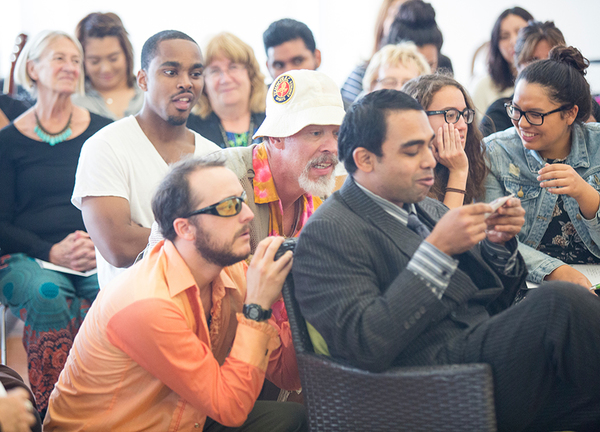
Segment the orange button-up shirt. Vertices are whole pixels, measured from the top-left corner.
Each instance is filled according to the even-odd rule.
[[[224,269],[212,285],[211,325],[209,330],[196,284],[189,269],[172,243],[167,240],[156,245],[149,255],[101,291],[90,310],[75,340],[64,369],[51,396],[43,430],[62,431],[120,431],[153,430],[168,431],[201,430],[207,416],[226,426],[242,425],[251,410],[261,389],[266,371],[269,379],[284,388],[293,389],[300,387],[295,357],[288,324],[279,327],[275,322],[259,323],[246,319],[240,314],[246,294],[245,274],[247,267],[243,262]]]

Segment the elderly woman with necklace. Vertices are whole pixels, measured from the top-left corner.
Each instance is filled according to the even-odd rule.
[[[264,83],[264,76],[261,72],[252,48],[233,34],[224,32],[211,39],[205,50],[205,61],[206,67],[204,71],[205,83],[204,91],[188,119],[187,127],[223,148],[247,146],[253,143],[252,137],[265,119],[265,104],[267,88]],[[261,138],[254,141],[260,143]]]
[[[42,416],[48,404],[48,398],[63,367],[74,338],[87,310],[98,292],[97,275],[79,276],[67,272],[86,272],[96,268],[94,246],[85,230],[81,214],[70,202],[80,150],[85,140],[111,121],[73,105],[70,98],[74,93],[83,89],[82,50],[78,41],[66,33],[55,31],[44,31],[29,41],[17,63],[17,80],[37,96],[37,103],[0,132],[0,254],[0,301],[25,321],[23,342],[27,352],[30,383]],[[61,271],[44,269],[34,258],[62,267]]]

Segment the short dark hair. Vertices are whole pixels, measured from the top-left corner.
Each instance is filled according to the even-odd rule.
[[[316,44],[313,34],[307,25],[301,22],[288,18],[284,18],[270,24],[263,34],[263,40],[266,53],[269,48],[280,45],[288,41],[298,39],[298,38],[302,39],[307,49],[314,53],[316,48]]]
[[[549,59],[535,61],[524,68],[517,77],[516,82],[523,80],[529,83],[536,83],[542,86],[551,101],[560,105],[577,105],[579,109],[576,118],[576,122],[583,123],[588,119],[592,111],[592,98],[589,84],[585,78],[586,70],[590,63],[577,48],[558,45],[550,50]]]
[[[402,41],[411,41],[420,47],[431,44],[437,47],[439,53],[443,44],[443,36],[435,20],[435,11],[430,3],[426,3],[421,0],[409,0],[401,5],[399,10],[390,28],[388,38],[386,44],[396,44]]]
[[[86,41],[90,38],[103,38],[112,36],[117,38],[125,56],[127,68],[127,86],[133,87],[136,80],[133,70],[134,66],[133,49],[126,30],[119,16],[114,13],[101,13],[92,13],[83,18],[77,25],[76,30],[76,36],[83,48],[85,53]]]
[[[491,79],[501,91],[514,85],[514,78],[512,65],[507,62],[502,55],[499,48],[501,29],[501,25],[504,19],[510,15],[518,16],[527,22],[533,20],[533,16],[526,10],[520,7],[513,7],[503,11],[497,19],[492,30],[490,44],[490,50],[488,56],[488,69]]]
[[[183,32],[175,30],[164,30],[150,37],[143,45],[141,56],[141,68],[147,71],[151,61],[155,56],[158,49],[158,45],[163,41],[170,40],[177,40],[177,39],[190,41],[196,44],[195,40]]]
[[[189,184],[189,176],[196,171],[212,167],[225,167],[225,158],[219,152],[202,157],[188,157],[172,165],[170,170],[158,187],[153,197],[151,205],[154,217],[164,238],[172,241],[177,237],[173,224],[174,220],[178,218],[183,217],[194,211],[199,200],[199,196],[193,196]]]
[[[381,149],[387,134],[387,127],[386,118],[392,111],[412,110],[423,111],[422,107],[416,100],[405,93],[395,90],[384,89],[376,91],[368,94],[351,105],[344,118],[338,136],[338,154],[349,174],[353,174],[357,169],[353,156],[354,150],[359,147],[363,147],[379,157],[384,156]]]

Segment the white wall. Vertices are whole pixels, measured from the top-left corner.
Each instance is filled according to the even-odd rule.
[[[232,32],[243,39],[253,47],[260,63],[264,64],[266,58],[262,43],[262,33],[271,22],[280,18],[289,17],[305,22],[314,32],[317,44],[323,53],[322,71],[328,74],[341,85],[348,74],[357,63],[369,56],[372,45],[374,20],[380,0],[208,0],[164,2],[121,0],[104,0],[100,2],[88,0],[2,0],[2,24],[0,28],[0,75],[5,76],[10,68],[9,57],[16,35],[21,32],[32,34],[47,28],[73,32],[77,22],[88,13],[96,11],[113,11],[120,15],[130,34],[136,55],[136,67],[139,66],[139,54],[144,41],[154,33],[169,28],[185,31],[203,46],[210,36],[224,30]],[[473,52],[482,43],[487,40],[496,17],[505,9],[517,5],[511,0],[430,0],[437,12],[437,20],[445,39],[443,51],[453,62],[457,79],[467,85]],[[523,0],[519,5],[527,9],[539,20],[553,20],[563,32],[568,43],[577,46],[589,58],[600,59],[600,45],[594,30],[600,16],[600,0],[573,0],[569,3],[558,0]],[[596,92],[600,92],[600,66],[595,66],[589,78]]]

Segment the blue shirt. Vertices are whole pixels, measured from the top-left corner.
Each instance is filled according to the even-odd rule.
[[[521,199],[522,205],[526,212],[524,225],[518,235],[519,249],[526,263],[529,273],[528,281],[540,283],[546,275],[565,263],[536,250],[539,245],[551,220],[558,196],[540,187],[540,183],[537,179],[539,171],[545,164],[538,154],[525,148],[514,127],[491,135],[483,140],[487,148],[490,172],[486,180],[486,203],[511,193]],[[578,174],[589,184],[600,192],[600,123],[577,124],[572,125],[571,150],[564,163],[573,167]],[[577,232],[590,252],[600,258],[600,249],[597,244],[600,240],[600,212],[596,213],[595,217],[590,220],[584,218],[575,199],[566,195],[562,195],[565,209]]]

